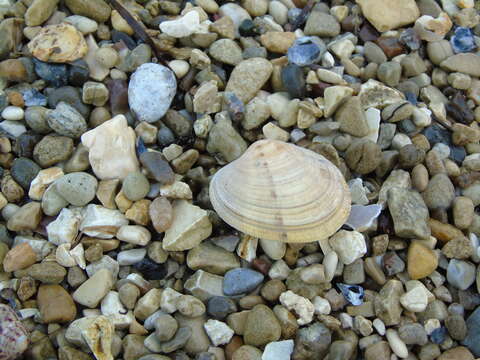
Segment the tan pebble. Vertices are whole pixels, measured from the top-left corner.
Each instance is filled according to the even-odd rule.
[[[113,10],[111,13],[111,19],[112,27],[116,30],[123,32],[129,35],[133,35],[134,31],[123,17],[119,14],[117,10]],[[138,22],[138,16],[130,13],[130,15],[137,19]]]
[[[41,203],[33,201],[24,205],[8,220],[7,224],[7,228],[12,231],[29,230],[35,230],[39,224],[42,218],[42,214]]]
[[[472,224],[474,212],[474,206],[473,202],[469,197],[460,196],[454,199],[453,206],[453,213],[454,223],[457,228],[462,229],[466,229]]]
[[[431,274],[437,268],[438,264],[438,259],[436,253],[432,250],[421,244],[417,242],[412,242],[409,247],[408,251],[407,260],[407,268],[410,278],[414,280],[423,278]]]
[[[296,38],[295,34],[291,32],[280,32],[270,31],[260,36],[260,40],[263,46],[268,50],[275,53],[286,54],[288,50],[292,45]]]
[[[11,272],[26,268],[35,263],[36,261],[36,255],[31,246],[27,243],[22,243],[12,248],[6,255],[3,261],[3,267],[5,272]]]
[[[429,177],[428,171],[424,165],[422,164],[418,164],[413,168],[411,173],[412,175],[412,183],[415,188],[420,192],[422,192],[426,189],[428,185]]]
[[[68,322],[74,320],[77,312],[77,310],[73,300],[69,293],[60,285],[53,284],[49,285],[41,285],[38,290],[37,299],[38,307],[41,314],[43,322],[49,324],[49,323]]]

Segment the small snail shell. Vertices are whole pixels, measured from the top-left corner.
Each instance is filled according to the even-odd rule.
[[[302,243],[323,239],[335,233],[344,223],[348,217],[351,203],[349,189],[340,171],[323,156],[295,145],[273,140],[261,140],[252,144],[241,157],[222,168],[213,176],[209,190],[211,203],[219,216],[229,225],[249,235],[263,239]]]
[[[0,360],[13,360],[19,358],[27,348],[29,343],[29,334],[17,316],[14,310],[9,306],[4,304],[0,304]]]

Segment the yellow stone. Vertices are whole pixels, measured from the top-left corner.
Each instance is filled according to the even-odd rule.
[[[432,250],[421,244],[417,242],[412,242],[409,247],[408,251],[407,260],[407,267],[408,273],[411,279],[416,280],[421,279],[431,274],[437,268],[438,264],[438,259],[436,253]]]

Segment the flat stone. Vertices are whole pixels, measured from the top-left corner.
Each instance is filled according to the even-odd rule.
[[[212,225],[205,210],[191,204],[185,200],[176,200],[173,204],[173,221],[171,227],[165,232],[165,236],[163,240],[163,249],[170,251],[176,251],[189,250],[197,245],[211,234],[212,229]]]
[[[449,57],[441,62],[440,65],[443,69],[453,72],[458,72],[466,74],[473,76],[478,77],[480,76],[480,56],[473,53],[461,53]]]
[[[241,156],[246,150],[248,146],[245,141],[233,126],[231,120],[224,116],[217,116],[214,125],[210,131],[206,148],[209,153],[216,155],[220,155],[225,161],[230,162]]]
[[[294,340],[285,340],[283,341],[271,342],[267,344],[262,355],[262,360],[289,360],[294,348]]]
[[[184,286],[186,290],[202,301],[206,301],[214,296],[223,296],[223,277],[221,276],[209,273],[202,270],[197,270],[192,276],[187,279]]]
[[[420,16],[420,12],[415,1],[413,0],[400,1],[392,0],[357,0],[357,2],[360,6],[363,14],[376,29],[380,32],[384,32],[413,23]]]

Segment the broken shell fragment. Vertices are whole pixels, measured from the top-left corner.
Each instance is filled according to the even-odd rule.
[[[226,223],[240,231],[258,238],[294,243],[310,242],[329,237],[341,227],[349,216],[351,199],[348,187],[339,169],[321,155],[295,145],[273,140],[261,140],[252,144],[242,156],[221,169],[213,177],[209,189],[211,203],[218,214]]]

